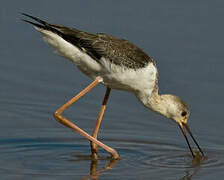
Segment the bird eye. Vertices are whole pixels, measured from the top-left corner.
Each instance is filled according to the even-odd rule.
[[[181,114],[181,116],[184,116],[182,117],[186,116],[187,112],[185,111],[184,110]]]

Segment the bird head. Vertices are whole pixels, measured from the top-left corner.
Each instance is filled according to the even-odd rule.
[[[163,107],[159,108],[161,109],[161,114],[179,124],[187,124],[187,121],[189,117],[190,113],[190,111],[187,105],[182,99],[177,96],[168,94],[163,94],[165,95],[161,95],[160,98],[158,105]]]
[[[163,94],[165,95],[157,95],[152,99],[151,100],[149,108],[158,113],[172,120],[177,123],[181,130],[185,138],[189,148],[191,152],[193,157],[195,157],[195,156],[189,142],[185,132],[185,128],[197,146],[202,155],[204,156],[204,154],[194,137],[191,132],[189,127],[187,123],[190,113],[190,111],[187,105],[182,99],[177,96],[168,94]]]

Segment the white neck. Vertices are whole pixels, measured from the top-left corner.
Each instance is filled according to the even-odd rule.
[[[164,100],[163,95],[159,95],[158,92],[158,90],[155,91],[151,93],[152,94],[145,92],[140,92],[136,93],[136,96],[144,106],[150,109],[155,112],[165,116],[169,118],[167,114],[167,103],[165,99]]]

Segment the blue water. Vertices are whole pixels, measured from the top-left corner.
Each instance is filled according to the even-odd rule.
[[[9,1],[1,2],[0,13],[1,40],[0,47],[0,111],[1,115],[0,128],[0,169],[1,179],[119,179],[191,179],[204,180],[213,178],[222,179],[224,174],[223,115],[223,89],[224,66],[223,39],[223,9],[224,3],[220,1],[140,1],[122,1],[118,2],[100,1],[54,1],[54,4],[43,1]],[[171,93],[182,97],[188,104],[191,110],[189,124],[195,137],[206,154],[206,158],[199,162],[193,162],[185,141],[176,124],[144,108],[133,95],[126,92],[112,90],[107,109],[100,130],[99,139],[117,150],[121,156],[121,161],[111,161],[106,152],[100,149],[100,160],[96,162],[91,161],[89,142],[75,133],[55,121],[52,115],[57,108],[75,95],[92,81],[84,75],[70,62],[52,53],[53,50],[42,41],[41,36],[33,27],[22,22],[20,12],[25,12],[42,18],[51,22],[75,27],[90,32],[104,32],[128,39],[153,57],[157,64],[159,71],[159,85],[161,93]],[[91,134],[105,90],[105,86],[99,85],[76,103],[65,112],[66,117],[76,123]]]

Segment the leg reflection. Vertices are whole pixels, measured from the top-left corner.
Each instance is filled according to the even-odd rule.
[[[82,180],[90,180],[88,179],[94,180],[98,180],[98,177],[106,171],[113,168],[117,164],[119,160],[117,159],[111,159],[108,164],[101,169],[98,170],[98,160],[91,160],[90,169],[90,174],[83,177]]]

